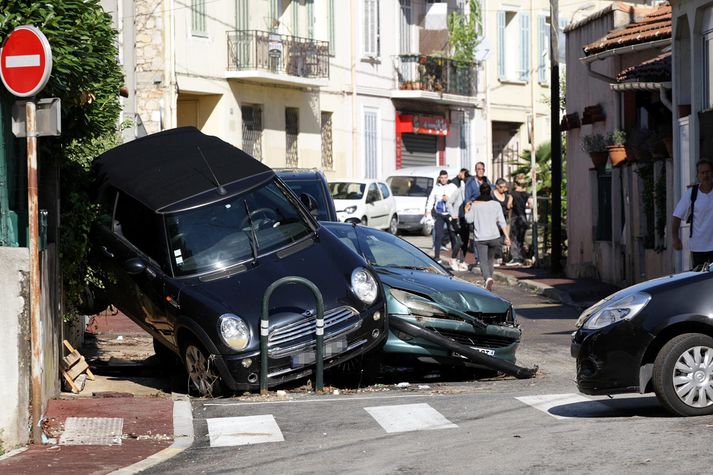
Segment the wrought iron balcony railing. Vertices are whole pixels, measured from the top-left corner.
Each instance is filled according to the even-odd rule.
[[[227,31],[228,51],[228,71],[258,70],[280,74],[312,79],[328,79],[330,62],[329,47],[328,42],[255,30]]]
[[[476,83],[476,72],[475,63],[462,62],[440,57],[411,54],[396,57],[397,88],[404,90],[419,90],[444,93],[465,96],[475,96],[477,92]]]

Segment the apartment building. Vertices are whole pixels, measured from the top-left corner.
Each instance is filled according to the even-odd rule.
[[[446,20],[448,13],[466,10],[465,1],[440,2],[427,0],[217,0],[103,0],[104,8],[113,14],[119,34],[118,42],[127,80],[124,116],[134,123],[125,133],[127,140],[172,127],[191,125],[241,147],[272,167],[303,167],[324,169],[328,176],[383,177],[396,168],[417,165],[472,166],[473,159],[485,153],[484,118],[476,84],[483,79],[474,63],[461,64],[447,59],[448,39]]]

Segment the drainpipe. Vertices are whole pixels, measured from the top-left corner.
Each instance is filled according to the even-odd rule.
[[[352,22],[350,32],[350,67],[351,83],[352,105],[352,177],[358,177],[358,129],[357,125],[358,121],[357,104],[356,71],[356,47],[356,30],[354,26],[354,22]],[[357,0],[351,0],[350,4],[351,14],[351,18],[358,18],[357,4]]]
[[[662,103],[669,111],[673,112],[673,107],[672,103],[668,98],[666,92],[666,87],[662,85],[659,85],[659,89],[660,99]]]

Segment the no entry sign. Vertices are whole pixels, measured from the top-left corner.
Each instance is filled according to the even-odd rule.
[[[41,91],[49,79],[52,68],[52,54],[48,40],[40,30],[33,26],[23,25],[14,29],[6,39],[0,52],[0,78],[8,90],[17,97],[31,97]]]

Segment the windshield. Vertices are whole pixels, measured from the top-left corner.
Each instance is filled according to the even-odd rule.
[[[253,258],[251,243],[254,228],[255,244],[258,256],[264,255],[300,240],[311,233],[311,229],[303,216],[274,180],[264,185],[242,194],[190,210],[165,215],[166,225],[171,251],[171,257],[175,275],[181,276],[220,270],[230,266]]]
[[[333,199],[348,200],[361,200],[364,194],[366,185],[362,183],[338,182],[334,182],[329,185]]]
[[[361,226],[357,226],[331,225],[323,222],[324,227],[337,236],[343,243],[363,256],[373,265],[379,267],[393,267],[420,270],[442,274],[449,274],[446,270],[434,261],[427,255],[414,246],[400,238],[386,232]]]
[[[433,185],[433,179],[425,177],[393,176],[386,179],[394,196],[411,197],[428,197],[429,194]]]
[[[320,182],[316,180],[295,180],[281,177],[284,182],[299,196],[303,193],[306,193],[312,196],[315,200],[317,204],[317,209],[312,212],[314,216],[316,212],[316,217],[318,221],[328,221],[332,219],[329,215],[326,197]]]

